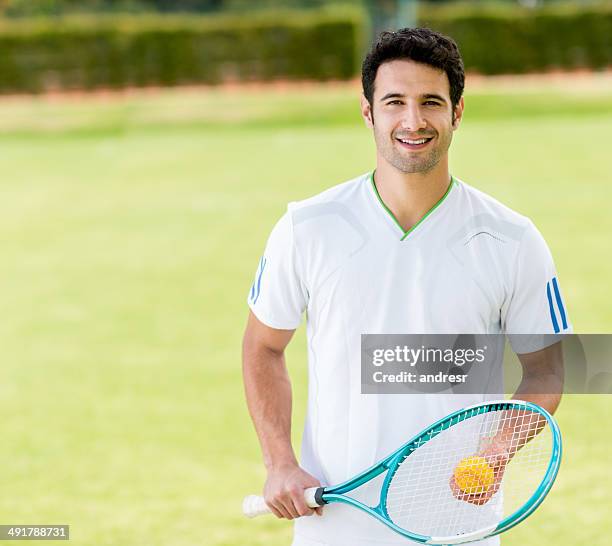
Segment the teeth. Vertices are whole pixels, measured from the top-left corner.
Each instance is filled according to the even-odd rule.
[[[411,140],[399,139],[404,143],[406,143],[412,145],[417,145],[425,143],[428,139],[424,138],[417,140]]]

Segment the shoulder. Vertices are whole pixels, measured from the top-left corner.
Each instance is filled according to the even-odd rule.
[[[329,204],[352,205],[362,197],[370,175],[370,173],[366,173],[350,180],[333,186],[318,194],[303,200],[289,203],[288,208],[289,212],[294,214],[310,210],[316,209]]]
[[[505,273],[500,271],[501,276],[508,274],[509,283],[516,283],[517,276],[536,275],[540,272],[550,270],[553,259],[545,239],[530,218],[508,207],[489,195],[459,180],[459,205],[456,209],[457,213],[462,216],[463,227],[454,239],[457,247],[471,253],[473,259],[484,257],[487,268],[493,267],[493,263],[504,264]]]
[[[487,232],[491,231],[507,242],[514,242],[518,247],[525,238],[541,238],[541,235],[531,219],[507,206],[491,196],[479,190],[460,180],[455,178],[458,184],[458,204],[456,211],[463,219],[463,224],[468,232],[475,230],[479,233],[482,228]]]
[[[288,203],[286,211],[276,224],[271,235],[272,240],[281,239],[296,242],[296,239],[316,240],[321,237],[338,236],[346,231],[346,225],[352,226],[353,230],[359,225],[357,218],[359,211],[367,202],[368,183],[371,173],[366,173],[348,181],[335,185],[316,195],[302,200]]]
[[[338,239],[346,242],[347,238],[352,238],[356,232],[362,238],[363,225],[359,219],[368,203],[368,183],[370,172],[332,187],[312,197],[300,201],[288,203],[286,216],[295,241],[308,242],[319,242],[323,239]]]
[[[305,260],[313,260],[315,256],[341,256],[349,249],[361,247],[368,236],[363,219],[371,198],[368,185],[370,173],[367,173],[332,187],[312,197],[300,201],[289,203],[285,217],[285,228],[289,233],[295,247]]]
[[[505,205],[498,200],[482,191],[477,189],[463,181],[456,178],[454,179],[458,182],[460,198],[464,207],[469,207],[470,211],[475,215],[487,215],[502,222],[509,222],[517,226],[525,228],[533,224],[529,218]]]

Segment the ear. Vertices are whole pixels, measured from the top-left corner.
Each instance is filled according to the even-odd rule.
[[[459,129],[458,128],[462,119],[464,108],[464,99],[462,96],[461,98],[457,105],[455,106],[454,113],[453,130]]]
[[[371,129],[373,128],[373,116],[370,104],[364,95],[362,93],[360,101],[361,109],[361,114],[367,127]]]

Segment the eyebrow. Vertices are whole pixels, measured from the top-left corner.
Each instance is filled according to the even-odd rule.
[[[427,99],[434,99],[439,101],[443,103],[445,103],[447,102],[445,98],[437,94],[425,94],[423,97]]]
[[[381,98],[380,101],[381,102],[382,102],[391,98],[403,98],[406,96],[402,94],[397,92],[393,93],[388,93]]]
[[[405,98],[406,95],[396,92],[391,92],[393,93],[388,93],[381,98],[380,103],[385,101],[392,98]],[[427,99],[434,99],[439,101],[443,103],[447,102],[445,98],[437,94],[433,93],[428,93],[423,95],[422,94],[422,98]]]

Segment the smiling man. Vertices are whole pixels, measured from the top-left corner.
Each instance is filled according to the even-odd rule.
[[[296,520],[294,546],[380,546],[406,544],[406,540],[370,518],[340,504],[317,509],[319,517],[298,517],[315,513],[304,503],[303,492],[307,487],[340,483],[387,455],[427,425],[457,409],[491,398],[486,394],[365,395],[361,393],[361,334],[559,333],[570,329],[549,249],[532,222],[448,173],[448,149],[463,117],[464,66],[454,41],[428,29],[404,29],[382,34],[363,62],[361,112],[365,123],[373,132],[376,145],[376,169],[304,201],[292,203],[271,233],[248,298],[251,311],[243,342],[243,367],[247,402],[262,448],[267,477],[263,495],[276,516]],[[308,409],[299,464],[291,443],[291,389],[283,353],[306,311],[309,367]],[[561,388],[533,389],[533,385],[552,376],[559,359],[558,345],[522,347],[517,339],[513,345],[527,373],[515,397],[536,402],[553,413],[559,402]],[[376,504],[376,486],[357,493],[364,502]],[[497,537],[484,543],[497,544]]]

